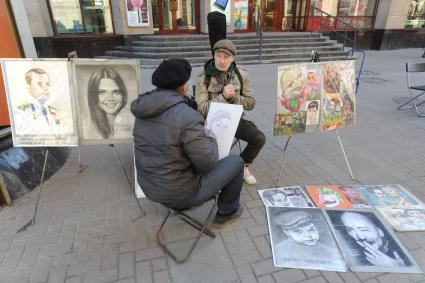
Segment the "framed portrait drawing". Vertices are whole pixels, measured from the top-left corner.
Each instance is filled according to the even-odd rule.
[[[274,188],[272,189],[258,190],[258,194],[259,193],[265,206],[293,207],[314,207],[313,203],[309,199],[308,197],[298,185],[293,187]]]
[[[409,192],[407,189],[398,184],[392,184],[388,185],[357,185],[356,187],[363,195],[372,206],[402,206],[419,205],[423,205],[423,203]]]
[[[358,191],[354,185],[341,185],[340,184],[339,189],[344,195],[351,204],[353,208],[359,208],[372,209],[372,208],[368,203],[361,193]]]
[[[375,211],[369,210],[349,209],[324,209],[335,236],[348,263],[352,271],[359,272],[385,272],[408,273],[420,273],[422,272],[401,242]]]
[[[133,137],[134,117],[130,111],[130,104],[139,94],[140,67],[138,60],[117,59],[111,60],[101,59],[97,60],[77,59],[73,59],[73,66],[74,87],[78,100],[78,121],[80,142],[84,144],[107,144],[123,142],[131,142]]]
[[[386,221],[397,231],[425,231],[425,207],[421,206],[411,206],[407,207],[391,206],[376,207],[376,208]]]
[[[346,265],[342,255],[333,236],[323,213],[321,209],[317,208],[272,207],[272,206],[266,207],[272,248],[274,265],[278,267],[311,269],[335,271],[346,271]]]
[[[70,77],[71,71],[67,60],[53,59],[34,60],[30,59],[2,59],[2,65],[3,75],[6,89],[11,125],[13,142],[14,146],[28,147],[47,146],[78,146],[78,138],[73,97],[71,93],[70,82]]]

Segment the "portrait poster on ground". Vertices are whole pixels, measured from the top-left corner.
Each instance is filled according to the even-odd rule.
[[[258,190],[258,194],[259,193],[265,206],[293,207],[314,207],[313,203],[309,199],[308,197],[298,185],[293,187],[274,188],[272,189]]]
[[[340,271],[346,271],[346,265],[321,209],[317,208],[305,208],[277,207],[267,206],[266,208],[273,256],[274,266],[279,267],[313,269],[319,270]]]
[[[216,140],[218,145],[219,159],[221,159],[228,156],[231,147],[243,110],[242,105],[238,105],[223,103],[212,102],[209,110],[208,115],[206,120],[208,129],[212,131],[216,137]]]
[[[389,185],[357,185],[356,187],[363,195],[372,206],[403,206],[418,205],[422,205],[424,204],[405,189],[405,188],[398,184],[393,184]]]
[[[73,98],[70,87],[70,70],[67,60],[49,59],[42,60],[22,59],[2,59],[2,68],[6,91],[11,124],[13,142],[14,146],[30,147],[47,146],[78,146],[78,136],[76,123]]]
[[[127,21],[129,27],[149,26],[149,12],[147,0],[123,0],[126,1]]]
[[[334,130],[343,126],[355,124],[355,73],[353,60],[338,61],[313,63],[304,63],[279,66],[278,71],[278,77],[275,120],[274,129],[274,135],[291,135],[297,133]]]
[[[358,191],[354,185],[341,185],[342,186],[339,186],[340,191],[341,191],[351,204],[353,208],[365,208],[369,209],[372,208],[368,203],[361,193]]]
[[[310,194],[310,196],[318,207],[325,208],[352,208],[353,206],[350,201],[346,198],[345,194],[340,190],[339,186],[333,185],[328,185],[326,186],[305,186],[306,191]]]
[[[130,111],[130,103],[139,95],[139,60],[134,60],[118,59],[110,60],[102,59],[98,60],[74,59],[73,64],[74,87],[78,100],[78,121],[80,137],[80,142],[87,144],[107,144],[132,141],[133,135],[134,117]]]
[[[349,210],[341,209],[324,209],[342,252],[349,265],[350,269],[355,272],[384,272],[407,273],[421,273],[420,269],[406,249],[391,230],[391,228],[386,226],[376,213],[371,210],[357,210],[353,209]]]
[[[425,231],[425,207],[419,206],[399,207],[401,206],[382,206],[380,207],[375,207],[378,211],[388,223],[390,223],[396,231]]]

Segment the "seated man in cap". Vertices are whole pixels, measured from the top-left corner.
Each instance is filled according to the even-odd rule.
[[[214,57],[204,65],[204,71],[197,77],[196,92],[195,98],[198,105],[198,110],[202,115],[206,117],[209,110],[210,102],[215,102],[237,104],[242,105],[244,109],[248,111],[253,109],[256,103],[246,69],[238,65],[233,61],[236,54],[236,48],[230,40],[223,39],[217,42],[213,47]],[[256,179],[250,172],[248,168],[258,154],[265,143],[266,139],[264,134],[259,130],[253,122],[247,120],[242,116],[235,135],[236,138],[246,141],[247,145],[241,155],[244,161],[244,181],[250,185],[256,185]]]
[[[213,134],[204,127],[204,118],[188,104],[189,100],[185,95],[188,89],[188,82],[191,72],[191,65],[185,59],[170,59],[162,62],[154,72],[152,76],[152,84],[156,86],[155,90],[140,95],[131,105],[131,111],[135,115],[134,138],[135,159],[138,183],[145,194],[150,200],[161,203],[167,207],[177,209],[184,209],[194,207],[204,202],[219,192],[218,209],[214,222],[215,227],[221,228],[240,217],[242,210],[239,200],[243,182],[243,160],[238,156],[229,156],[219,161],[217,143]]]

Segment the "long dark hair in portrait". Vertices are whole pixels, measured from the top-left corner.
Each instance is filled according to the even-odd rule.
[[[122,98],[122,102],[120,108],[114,113],[115,117],[122,109],[127,103],[128,96],[127,89],[123,80],[119,74],[114,70],[110,68],[106,67],[102,67],[102,68],[95,70],[91,75],[88,82],[88,104],[90,112],[91,119],[97,129],[103,138],[107,138],[114,134],[113,122],[112,124],[108,121],[106,112],[100,108],[99,103],[99,87],[101,79],[107,78],[115,81],[119,88]]]

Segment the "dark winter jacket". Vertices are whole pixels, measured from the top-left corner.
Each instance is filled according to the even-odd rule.
[[[218,161],[218,151],[217,144],[214,138],[206,136],[204,128],[204,119],[197,111],[188,106],[186,97],[178,92],[171,90],[158,89],[139,96],[131,105],[131,110],[135,117],[134,135],[135,157],[138,181],[143,191],[148,198],[154,201],[166,204],[173,202],[180,203],[192,198],[197,189],[202,174],[211,171],[216,165]]]

